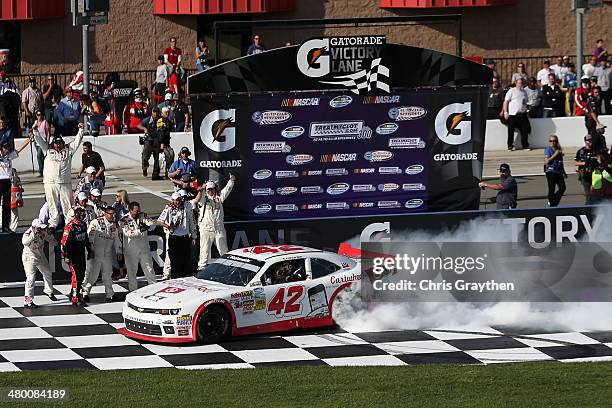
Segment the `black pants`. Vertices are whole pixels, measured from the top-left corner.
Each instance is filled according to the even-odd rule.
[[[594,137],[596,136],[596,127],[597,123],[595,121],[591,116],[587,114],[587,116],[585,116],[585,125],[588,134]]]
[[[62,136],[74,136],[78,133],[79,127],[78,128],[79,122],[77,121],[70,121],[66,120],[64,123],[62,130]]]
[[[2,179],[0,182],[0,196],[2,200],[2,229],[8,229],[10,224],[10,220],[11,212],[10,208],[11,194],[11,184],[10,179]]]
[[[153,154],[153,172],[152,177],[153,179],[158,178],[160,174],[159,155],[161,151],[159,146],[155,146],[152,142],[148,140],[144,142],[142,154],[142,169],[145,170],[149,167],[149,159]]]
[[[590,189],[592,181],[590,177],[587,179],[583,178],[579,179],[580,184],[582,185],[585,197],[585,205],[591,204]]]
[[[68,262],[71,273],[71,302],[76,303],[81,297],[80,289],[84,279],[85,274],[86,262],[85,247],[71,250],[68,254]]]
[[[546,177],[548,185],[548,200],[551,207],[556,207],[559,203],[566,190],[566,185],[564,175],[560,173],[546,173]],[[556,186],[557,188],[555,192]]]
[[[191,263],[191,240],[188,235],[180,236],[170,235],[169,238],[168,247],[171,269],[171,276],[173,279],[190,275],[191,273],[190,267]]]
[[[523,148],[525,149],[529,148],[528,138],[530,131],[530,127],[528,118],[526,113],[519,113],[516,115],[509,115],[508,120],[507,126],[508,130],[507,142],[508,148],[512,148],[514,144],[514,133],[517,128],[521,135],[521,143]]]

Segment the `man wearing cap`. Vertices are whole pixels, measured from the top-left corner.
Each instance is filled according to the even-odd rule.
[[[64,229],[61,241],[61,250],[62,256],[66,259],[70,269],[72,277],[71,282],[71,291],[70,298],[73,305],[81,304],[82,306],[86,306],[82,293],[80,289],[85,277],[86,264],[86,260],[91,258],[95,255],[89,241],[87,233],[87,226],[85,222],[86,216],[86,211],[82,208],[76,208],[74,212],[74,218],[68,222]]]
[[[81,179],[77,185],[75,191],[75,195],[79,193],[79,192],[83,192],[89,195],[92,189],[98,189],[102,193],[104,189],[104,184],[102,179],[96,178],[97,172],[95,167],[91,166],[85,169],[86,176]]]
[[[177,96],[175,93],[174,98],[179,98],[175,100],[174,113],[174,123],[176,132],[183,132],[190,127],[190,117],[189,108],[184,101],[184,96],[180,94]]]
[[[601,114],[601,89],[597,86],[591,88],[591,94],[587,98],[586,103],[585,122],[585,126],[589,134],[593,136],[594,140],[594,144],[598,144],[598,135],[596,132],[597,125],[600,125],[599,117]]]
[[[12,80],[12,79],[7,76],[0,85],[0,95],[4,95],[5,93],[10,92],[17,94],[19,96],[20,93],[16,85]]]
[[[199,213],[198,218],[198,222],[200,238],[200,252],[198,266],[198,270],[204,268],[208,263],[211,257],[211,249],[214,242],[220,255],[224,255],[228,250],[227,245],[227,238],[224,226],[224,216],[223,203],[232,191],[236,177],[230,173],[230,178],[227,184],[219,193],[218,188],[215,182],[209,180],[205,185],[205,194],[200,195],[201,199],[196,198],[192,202],[197,205]]]
[[[156,77],[154,87],[154,103],[158,104],[163,97],[164,93],[168,86],[169,71],[169,67],[165,63],[163,54],[157,57],[158,65],[156,71]]]
[[[96,217],[96,213],[94,207],[89,204],[89,196],[84,192],[79,192],[76,197],[76,204],[71,207],[66,216],[66,223],[68,223],[75,217],[76,210],[80,208],[84,210],[86,214],[85,221],[87,227]]]
[[[132,102],[126,105],[123,114],[123,119],[124,129],[130,134],[136,134],[141,132],[138,126],[142,120],[149,116],[149,106],[143,99],[143,94],[141,88],[136,88],[133,92],[134,98]]]
[[[159,104],[158,105],[158,109],[159,108],[161,112],[165,107],[169,109],[168,118],[173,124],[174,122],[174,110],[175,106],[174,101],[174,97],[172,93],[169,92],[165,94],[164,101]]]
[[[497,70],[496,69],[496,61],[492,59],[489,59],[485,61],[485,65],[493,71],[493,78],[498,80],[500,83],[501,85],[501,79],[499,74]]]
[[[582,184],[583,190],[585,197],[585,204],[590,204],[590,189],[592,181],[592,174],[597,164],[596,153],[593,148],[593,138],[590,134],[583,137],[585,146],[579,149],[576,154],[574,164],[578,177],[579,182]]]
[[[20,152],[29,144],[30,139],[26,138],[21,146],[15,150],[11,150],[9,142],[5,141],[0,143],[0,198],[2,201],[2,227],[1,231],[5,233],[11,233],[10,225],[11,211],[11,192],[13,173],[12,162],[18,157]]]
[[[188,157],[192,154],[187,146],[183,146],[179,153],[179,159],[173,162],[170,167],[168,171],[168,175],[177,190],[183,188],[183,182],[180,181],[182,176],[187,175],[195,175],[197,165],[195,161]]]
[[[88,228],[88,234],[89,240],[93,248],[95,256],[87,262],[87,266],[88,272],[83,287],[84,300],[89,302],[89,294],[91,289],[95,284],[101,271],[106,295],[106,301],[111,302],[115,300],[113,287],[112,276],[113,255],[117,254],[118,261],[122,259],[121,250],[121,242],[119,236],[119,230],[115,223],[115,211],[113,207],[105,207],[102,215],[92,221]]]
[[[106,211],[107,206],[106,202],[101,200],[102,193],[99,189],[95,188],[90,191],[88,205],[93,207],[96,217],[100,217],[104,215]]]
[[[139,263],[149,285],[156,283],[155,274],[153,268],[151,253],[148,241],[148,229],[156,223],[147,214],[140,211],[140,204],[132,201],[129,205],[129,212],[119,222],[124,238],[124,249],[125,261],[128,277],[128,287],[131,292],[138,288],[136,277]]]
[[[147,177],[150,157],[153,156],[153,167],[152,180],[161,180],[160,173],[159,156],[161,152],[161,146],[163,138],[162,132],[158,131],[157,122],[161,117],[159,108],[154,107],[150,117],[144,119],[138,126],[139,130],[145,132],[145,138],[142,153],[142,173],[144,177]]]
[[[483,189],[489,188],[498,191],[496,199],[496,209],[513,209],[517,207],[517,196],[518,192],[517,183],[515,179],[511,174],[509,165],[505,163],[500,165],[499,169],[500,173],[501,183],[496,184],[484,182],[479,182],[479,187]]]
[[[29,86],[23,91],[21,96],[22,104],[22,108],[25,114],[25,127],[30,128],[34,122],[35,117],[34,114],[37,111],[44,111],[44,102],[41,90],[37,87],[36,82],[36,78],[33,76],[29,76]]]
[[[167,204],[157,220],[157,224],[163,227],[168,237],[167,241],[168,255],[170,259],[170,271],[172,278],[182,277],[190,274],[191,270],[191,248],[195,245],[197,233],[196,226],[193,216],[193,208],[187,203],[185,203],[185,196],[178,191],[173,193],[171,202]]]
[[[60,131],[59,134],[66,136],[72,136],[77,135],[79,128],[79,121],[82,108],[80,102],[73,97],[73,92],[69,87],[66,91],[66,96],[60,101],[56,111],[58,126]]]
[[[49,297],[52,301],[57,301],[53,291],[52,273],[50,267],[49,262],[44,252],[44,246],[46,241],[49,245],[49,250],[52,251],[57,244],[53,234],[48,231],[48,226],[38,219],[34,219],[29,229],[22,235],[22,243],[24,247],[22,254],[22,261],[26,277],[25,288],[24,307],[29,308],[36,307],[33,301],[34,297],[34,287],[37,268],[42,273],[44,284],[44,294]]]

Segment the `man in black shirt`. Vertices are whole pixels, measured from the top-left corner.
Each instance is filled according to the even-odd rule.
[[[597,164],[596,153],[593,149],[593,137],[587,134],[584,138],[585,146],[579,149],[576,154],[574,164],[578,177],[579,182],[582,184],[585,197],[585,204],[590,204],[590,190],[592,179],[592,174],[593,170]]]
[[[553,72],[548,75],[548,83],[542,87],[542,93],[543,115],[544,118],[551,117],[557,117],[564,116],[564,93],[556,82],[556,76]]]
[[[504,97],[505,93],[499,82],[498,78],[494,77],[493,80],[492,85],[489,90],[488,109],[488,119],[495,119],[499,118],[499,113],[502,109]]]
[[[496,198],[497,209],[512,209],[517,207],[517,198],[518,192],[517,183],[514,177],[512,177],[509,165],[504,163],[500,165],[499,169],[500,173],[501,183],[494,184],[485,182],[480,182],[479,187],[483,189],[488,188],[499,191]]]
[[[591,93],[587,98],[587,103],[586,101],[587,108],[585,114],[585,125],[587,129],[588,133],[596,139],[598,137],[596,134],[596,128],[599,121],[598,117],[601,113],[601,88],[597,86],[592,89]],[[594,143],[598,142],[594,139]]]
[[[184,132],[189,125],[189,110],[188,106],[184,102],[184,98],[182,95],[178,95],[178,100],[175,106],[174,110],[175,132]]]
[[[81,178],[84,171],[89,167],[94,167],[96,170],[95,178],[101,178],[105,185],[105,179],[104,174],[105,170],[105,166],[101,156],[99,153],[92,150],[92,143],[86,140],[83,145],[82,163],[77,178]]]
[[[56,84],[53,76],[49,75],[47,78],[47,83],[43,86],[42,90],[44,103],[45,118],[50,127],[54,125],[54,114],[55,110],[63,96],[63,92],[60,86]]]

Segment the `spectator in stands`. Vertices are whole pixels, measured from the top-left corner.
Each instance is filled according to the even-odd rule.
[[[261,44],[260,40],[260,36],[256,33],[253,38],[253,43],[248,47],[247,51],[247,55],[251,55],[259,53],[266,51],[266,48]]]
[[[595,71],[595,75],[597,78],[597,84],[601,90],[602,96],[603,108],[602,113],[607,114],[612,114],[612,108],[611,104],[612,92],[611,88],[612,80],[612,70],[610,58],[606,61],[602,61]]]
[[[190,126],[190,117],[189,108],[185,102],[183,95],[178,95],[178,98],[175,102],[174,110],[173,112],[174,116],[175,130],[177,132],[183,132],[187,130]],[[176,95],[173,96],[176,97]]]
[[[14,136],[12,131],[13,130],[8,127],[8,120],[5,116],[0,116],[0,144],[5,143],[9,143],[9,146],[14,146]]]
[[[179,67],[177,65],[173,65],[172,70],[168,79],[169,87],[171,93],[178,94],[182,93],[182,82],[181,80]]]
[[[516,179],[511,174],[509,165],[504,163],[500,165],[499,169],[501,182],[496,184],[484,182],[479,182],[479,187],[483,189],[489,188],[498,191],[496,199],[496,209],[513,209],[517,207],[517,199],[518,191]]]
[[[209,64],[208,60],[209,56],[209,50],[204,39],[200,38],[197,45],[195,50],[196,60],[195,65],[198,72],[202,71],[209,68]]]
[[[553,134],[549,136],[549,145],[544,152],[544,169],[548,186],[548,205],[551,207],[557,207],[566,189],[565,178],[566,176],[563,164],[563,159],[564,153],[556,135]]]
[[[560,83],[563,81],[564,77],[568,70],[568,67],[565,65],[563,57],[559,56],[556,60],[556,64],[550,66],[550,70],[554,73],[556,77],[556,81]]]
[[[582,78],[589,78],[594,75],[597,64],[597,58],[593,56],[593,57],[590,58],[589,62],[583,65],[582,68]]]
[[[50,143],[50,128],[49,124],[46,119],[41,110],[36,110],[36,117],[34,122],[32,125],[32,129],[36,129],[47,145]],[[44,162],[44,157],[42,149],[38,145],[36,146],[38,167],[39,176],[43,178]]]
[[[597,64],[599,64],[605,61],[608,57],[608,53],[606,49],[604,48],[603,39],[598,39],[596,42],[596,48],[593,53],[593,57],[595,58]]]
[[[487,119],[495,119],[499,117],[499,113],[503,105],[504,91],[500,84],[499,79],[494,76],[493,79],[492,84],[489,90],[488,109],[488,115]]]
[[[527,108],[528,114],[530,118],[538,118],[542,117],[542,97],[541,90],[537,88],[537,82],[535,77],[530,77],[528,80],[528,85],[524,89],[527,95]]]
[[[585,115],[585,125],[589,134],[593,136],[595,139],[597,138],[596,131],[596,127],[599,123],[599,117],[601,114],[601,89],[597,86],[592,89],[591,93],[587,98],[587,104],[586,102],[587,109]],[[594,144],[597,145],[597,140],[595,140],[594,139]]]
[[[528,76],[525,70],[525,66],[523,62],[519,62],[517,66],[517,72],[513,73],[511,79],[511,85],[509,86],[513,86],[516,82],[516,80],[520,78],[523,79],[523,83],[527,83]]]
[[[6,141],[0,143],[0,198],[2,201],[2,227],[1,231],[5,233],[10,233],[14,232],[10,229],[11,207],[11,180],[13,176],[12,171],[13,170],[12,161],[18,157],[20,152],[30,143],[30,139],[26,138],[21,146],[15,150],[11,149],[10,144]]]
[[[11,78],[7,77],[6,76],[2,84],[0,84],[0,95],[2,95],[6,93],[7,92],[13,92],[19,95],[20,95],[20,93],[16,85],[12,80]]]
[[[502,110],[499,115],[507,120],[508,134],[507,143],[509,152],[515,150],[514,145],[514,134],[516,128],[521,134],[521,141],[523,149],[529,149],[529,143],[528,138],[531,130],[529,120],[527,114],[527,95],[523,87],[523,79],[520,78],[516,80],[515,87],[509,89],[505,96]]]
[[[174,123],[174,117],[175,99],[175,95],[170,92],[169,92],[165,94],[164,101],[159,104],[158,107],[161,113],[164,107],[166,107],[170,110],[169,113],[169,118],[172,123]]]
[[[55,79],[53,75],[47,75],[47,83],[43,86],[42,91],[44,102],[44,108],[45,118],[47,122],[50,126],[55,126],[55,111],[57,107],[63,96],[63,90],[59,85],[55,83]]]
[[[177,42],[176,37],[170,37],[170,46],[164,50],[164,62],[169,65],[173,66],[180,63],[182,58],[182,50],[176,46]]]
[[[575,115],[575,94],[578,86],[578,82],[577,75],[575,71],[575,66],[572,62],[568,65],[568,69],[562,80],[562,89],[565,93],[565,111],[567,116],[571,116]]]
[[[142,90],[139,87],[133,90],[133,101],[126,105],[123,115],[123,121],[125,130],[130,134],[140,133],[140,129],[138,127],[142,120],[149,116],[149,106],[144,102]]]
[[[158,65],[156,69],[156,77],[154,87],[154,101],[155,105],[160,103],[169,85],[168,79],[170,74],[168,65],[165,64],[165,60],[163,55],[158,56]]]
[[[81,112],[82,115],[87,115],[88,119],[89,126],[91,130],[91,135],[95,137],[99,136],[99,132],[100,126],[104,125],[105,116],[106,116],[102,108],[98,102],[93,100],[88,94],[82,94],[81,97],[81,103],[82,107]]]
[[[564,94],[557,82],[557,78],[554,72],[548,74],[547,83],[543,86],[541,92],[542,92],[543,118],[553,117],[559,117],[564,116]]]
[[[485,61],[485,65],[493,71],[493,79],[497,79],[501,86],[501,78],[497,70],[496,69],[496,61],[492,60],[493,59],[489,59]],[[496,115],[494,116],[497,116],[497,112]]]
[[[65,98],[60,101],[56,112],[59,130],[58,135],[69,136],[75,136],[78,132],[78,126],[82,108],[80,102],[74,98],[72,89],[67,89]]]
[[[546,59],[543,63],[543,69],[539,70],[536,76],[538,88],[541,88],[548,83],[548,76],[551,72],[550,65],[550,61]]]
[[[86,140],[83,145],[82,163],[79,170],[78,174],[78,178],[80,178],[85,170],[89,167],[94,167],[96,171],[95,178],[98,178],[102,180],[105,185],[105,166],[103,160],[101,156],[98,152],[93,151],[92,143]]]
[[[610,157],[606,151],[600,151],[596,153],[596,164],[592,174],[592,181],[590,189],[590,198],[591,204],[597,204],[605,202],[610,202],[612,199],[612,168],[610,165]]]
[[[590,190],[592,179],[592,173],[595,167],[596,163],[595,151],[593,149],[593,137],[590,135],[585,135],[584,140],[585,146],[579,149],[576,154],[574,162],[578,176],[578,181],[581,183],[585,197],[585,204],[590,204]]]
[[[44,110],[44,102],[41,90],[37,86],[35,76],[30,76],[28,81],[29,85],[22,93],[21,97],[22,99],[22,106],[25,116],[25,128],[28,129],[33,125],[35,118],[35,112]]]

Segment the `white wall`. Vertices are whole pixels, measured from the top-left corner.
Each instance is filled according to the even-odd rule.
[[[586,129],[584,125],[584,118],[579,117],[531,119],[532,133],[530,137],[530,147],[535,148],[543,148],[548,146],[548,136],[552,133],[556,133],[563,147],[583,147],[583,138],[586,133]],[[83,139],[94,143],[94,150],[101,154],[107,167],[111,169],[116,168],[123,168],[140,167],[142,147],[138,142],[138,135],[126,135],[102,136],[95,138],[88,136]],[[485,151],[506,150],[507,127],[498,120],[488,120],[487,124],[485,144]],[[187,146],[194,153],[192,134],[188,133],[172,133],[171,144],[177,154],[181,146]],[[31,171],[32,167],[30,148],[24,150],[14,164],[18,171]],[[608,126],[608,133],[612,133],[612,115],[600,116],[601,122]],[[80,148],[73,160],[73,168],[75,172],[80,167],[82,148]],[[517,132],[515,146],[520,147],[520,138]],[[34,166],[37,170],[36,152],[33,148],[34,154]],[[612,136],[608,136],[608,141],[612,143]],[[19,140],[15,143],[19,145]]]

